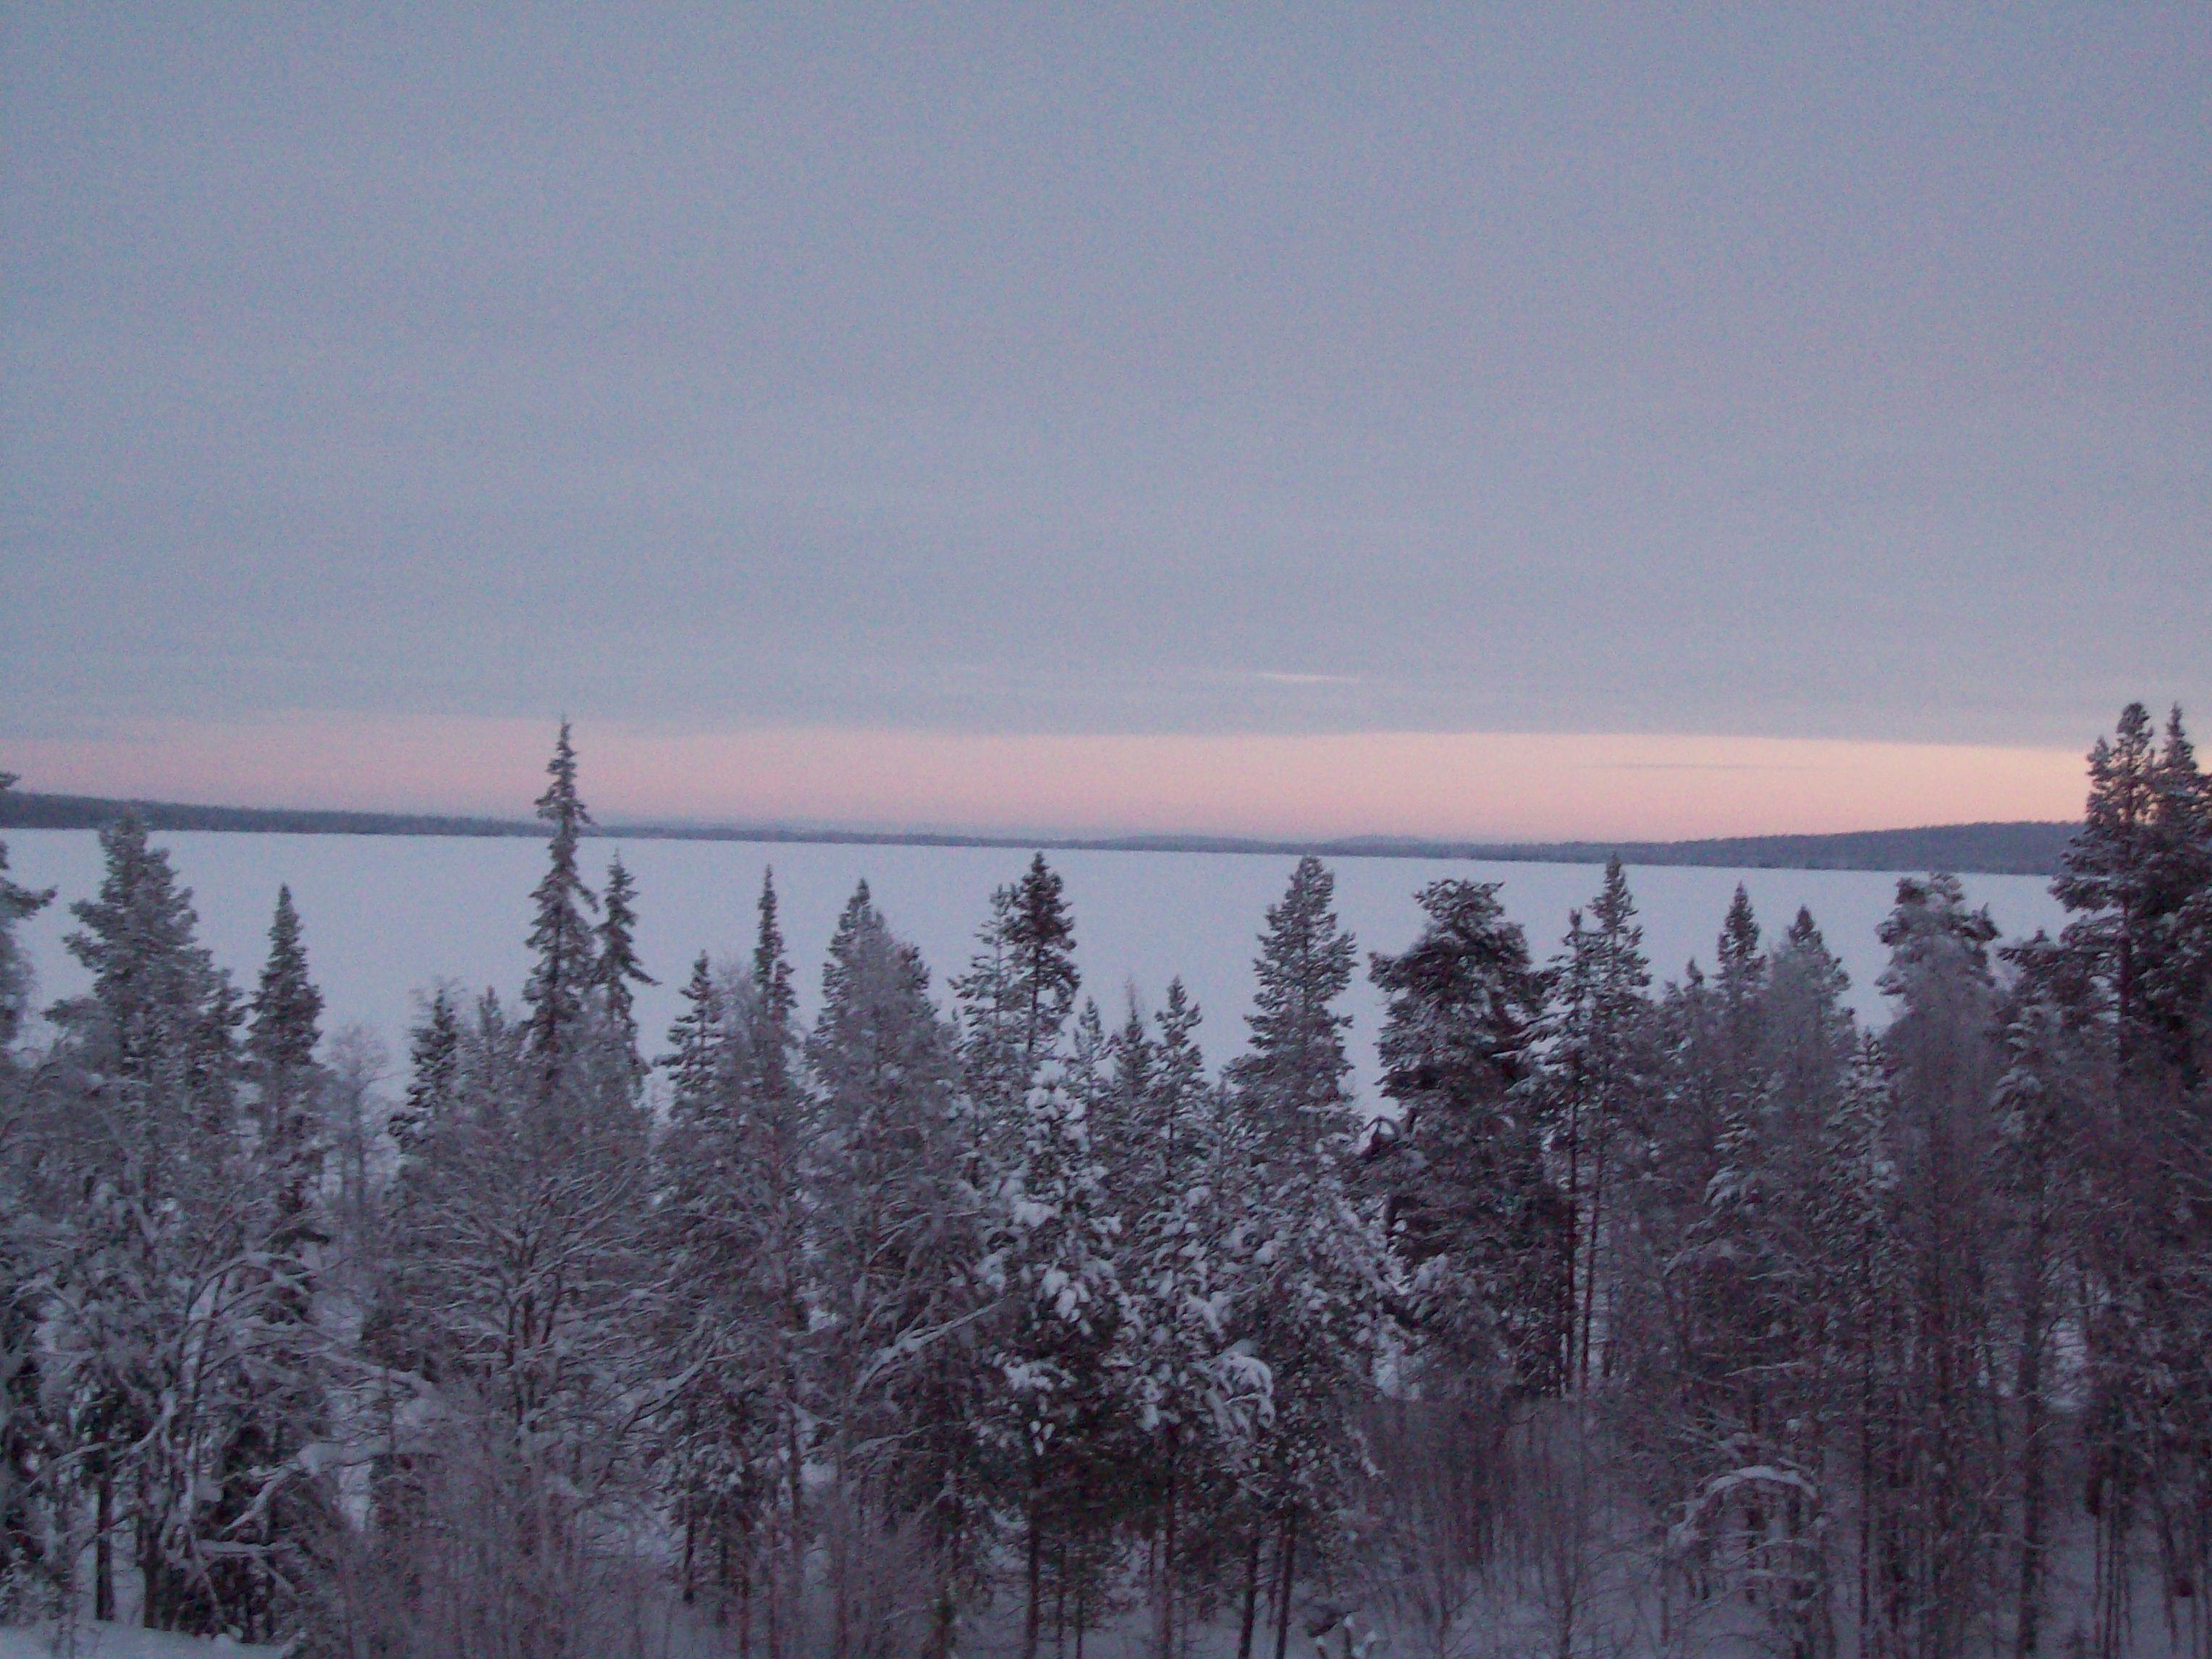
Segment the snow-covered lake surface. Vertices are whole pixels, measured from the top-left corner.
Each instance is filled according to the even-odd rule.
[[[325,1032],[357,1022],[379,1033],[398,1065],[419,992],[440,980],[518,994],[527,965],[528,893],[543,870],[544,843],[527,840],[173,832],[155,836],[194,894],[203,941],[248,991],[257,977],[278,884],[291,885],[327,1008]],[[965,966],[993,888],[1018,878],[1029,857],[1016,849],[612,840],[585,843],[593,880],[618,848],[640,885],[641,954],[661,983],[641,993],[639,1012],[651,1037],[666,1030],[693,957],[748,952],[763,866],[773,864],[787,939],[809,1014],[817,1001],[822,956],[841,907],[862,877],[894,926],[923,949],[942,997],[946,976]],[[1206,1012],[1201,1034],[1214,1064],[1242,1047],[1257,935],[1295,860],[1275,855],[1065,851],[1050,854],[1073,908],[1085,988],[1114,1017],[1132,986],[1150,1006],[1179,974]],[[1710,968],[1715,936],[1734,887],[1742,881],[1771,939],[1806,904],[1851,975],[1851,999],[1863,1018],[1887,1018],[1873,982],[1885,959],[1875,930],[1893,902],[1897,877],[1878,872],[1666,868],[1630,870],[1656,981],[1678,977],[1692,955]],[[1441,877],[1493,880],[1540,960],[1552,955],[1573,906],[1586,905],[1601,882],[1599,866],[1366,858],[1334,860],[1339,915],[1365,951],[1400,951],[1419,930],[1417,889]],[[15,880],[59,890],[57,902],[23,927],[41,1001],[80,992],[89,980],[64,948],[69,903],[96,893],[102,866],[92,831],[16,830],[5,834]],[[2061,925],[2062,914],[2040,877],[1967,877],[1967,891],[2010,938]],[[1381,1003],[1362,973],[1348,1001],[1360,1079],[1370,1079]]]

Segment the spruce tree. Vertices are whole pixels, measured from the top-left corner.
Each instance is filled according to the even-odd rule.
[[[1318,859],[1307,854],[1296,866],[1282,901],[1268,908],[1255,969],[1260,986],[1249,1016],[1250,1050],[1231,1065],[1226,1079],[1258,1115],[1270,1141],[1279,1141],[1293,1164],[1311,1159],[1323,1143],[1338,1144],[1355,1128],[1346,1081],[1351,1068],[1343,1047],[1351,1016],[1336,1012],[1335,1004],[1349,987],[1357,957],[1353,939],[1340,927],[1333,906],[1334,878]]]
[[[672,1108],[678,1118],[710,1112],[714,1080],[721,1060],[721,1046],[725,1039],[723,998],[708,953],[702,950],[680,994],[684,1006],[667,1033],[668,1052],[658,1062],[670,1074]]]
[[[391,1115],[388,1131],[404,1158],[415,1150],[417,1141],[453,1109],[455,1103],[461,1062],[461,1027],[452,989],[442,984],[434,989],[420,1020],[411,1030],[409,1079],[403,1106]]]
[[[330,1240],[320,1200],[323,1143],[316,1121],[322,1075],[313,1059],[323,999],[311,980],[298,917],[287,887],[280,887],[267,957],[254,998],[246,1046],[248,1073],[258,1088],[260,1135],[253,1170],[266,1206],[258,1217],[260,1261],[245,1273],[258,1291],[238,1360],[236,1419],[228,1426],[216,1461],[221,1494],[210,1521],[210,1531],[238,1552],[218,1560],[213,1570],[219,1599],[233,1625],[252,1638],[266,1638],[295,1631],[310,1611],[336,1535],[337,1512],[330,1484],[299,1464],[305,1449],[326,1438],[331,1427],[325,1349],[313,1318],[318,1248]]]
[[[74,1148],[88,1202],[58,1274],[68,1316],[53,1331],[57,1378],[103,1531],[94,1558],[94,1606],[113,1609],[112,1533],[126,1492],[140,1540],[141,1606],[150,1626],[210,1632],[239,1620],[236,1576],[216,1572],[223,1486],[216,1456],[240,1425],[247,1353],[270,1296],[283,1281],[248,1267],[265,1220],[243,1165],[235,1106],[237,998],[197,939],[190,896],[134,814],[100,834],[106,866],[100,896],[72,906],[82,927],[67,942],[94,979],[90,994],[55,1010],[76,1097]]]
[[[30,989],[29,970],[14,936],[16,924],[34,914],[52,900],[53,890],[37,891],[21,887],[9,878],[5,842],[0,842],[0,1051],[3,1051],[15,1041]],[[0,795],[17,781],[15,775],[0,772]]]
[[[602,919],[596,929],[589,984],[597,999],[596,1012],[604,1025],[617,1062],[634,1085],[641,1082],[647,1069],[640,1054],[633,986],[658,983],[644,969],[636,953],[635,939],[636,922],[635,884],[618,853],[610,861]]]
[[[301,1165],[310,1135],[315,1051],[324,1000],[309,975],[298,916],[288,885],[281,885],[269,938],[271,945],[252,1001],[245,1047],[249,1072],[258,1088],[261,1129],[271,1169],[282,1167],[288,1184],[309,1178]],[[288,1201],[295,1207],[303,1200],[295,1186],[288,1186]]]
[[[574,1054],[584,1029],[587,989],[592,981],[597,953],[589,915],[599,902],[581,878],[578,862],[580,831],[592,822],[577,789],[577,763],[568,721],[564,718],[547,771],[551,781],[535,805],[538,817],[552,824],[547,872],[533,891],[534,924],[526,943],[536,961],[523,996],[531,1011],[528,1039],[539,1099],[550,1098]]]
[[[1349,1191],[1345,1169],[1361,1128],[1345,1082],[1350,1070],[1342,1040],[1350,1019],[1334,1006],[1348,987],[1357,950],[1333,910],[1334,878],[1310,855],[1297,865],[1281,902],[1269,908],[1256,965],[1260,984],[1249,1023],[1252,1046],[1224,1074],[1230,1105],[1224,1178],[1230,1188],[1231,1254],[1241,1271],[1229,1332],[1270,1374],[1268,1415],[1241,1475],[1247,1511],[1254,1519],[1253,1564],[1261,1533],[1274,1536],[1277,1655],[1287,1652],[1291,1594],[1297,1581],[1300,1535],[1334,1513],[1325,1495],[1340,1488],[1362,1454],[1352,1407],[1366,1382],[1382,1291],[1378,1241]],[[1249,1607],[1256,1579],[1248,1574],[1245,1601]]]
[[[822,1012],[806,1043],[807,1063],[822,1104],[815,1194],[826,1329],[821,1395],[832,1457],[861,1519],[875,1523],[858,1536],[882,1540],[900,1530],[918,1540],[929,1590],[915,1648],[941,1659],[954,1651],[960,1609],[980,1586],[991,1522],[976,1433],[988,1399],[977,1335],[994,1302],[986,1273],[986,1201],[969,1179],[955,1036],[929,1000],[929,973],[915,947],[894,935],[862,883],[840,915],[823,970]],[[870,1561],[833,1559],[833,1594],[841,1615],[865,1595]]]
[[[1020,880],[994,891],[991,916],[977,935],[981,948],[967,974],[953,981],[963,1018],[963,1059],[969,1091],[986,1117],[1012,1122],[1028,1090],[1055,1057],[1081,981],[1074,960],[1074,928],[1064,899],[1064,884],[1039,852]]]

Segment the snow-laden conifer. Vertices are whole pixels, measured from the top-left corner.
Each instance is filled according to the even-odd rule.
[[[805,1048],[821,1107],[814,1187],[823,1349],[817,1395],[854,1546],[832,1557],[833,1626],[848,1630],[874,1595],[896,1586],[895,1546],[915,1563],[919,1606],[905,1605],[894,1622],[925,1653],[947,1659],[988,1564],[989,1493],[976,1433],[990,1393],[981,1357],[996,1295],[985,1273],[990,1206],[969,1177],[970,1143],[961,1105],[957,1035],[929,1000],[929,974],[915,948],[893,934],[863,883],[843,910],[828,952],[821,1012]]]
[[[595,1004],[592,1012],[600,1024],[615,1064],[635,1083],[641,1082],[648,1071],[639,1050],[634,987],[658,983],[644,969],[635,951],[636,890],[634,880],[618,854],[611,860],[607,874],[602,919],[594,931],[589,986]]]
[[[536,804],[538,817],[551,824],[546,872],[532,892],[533,923],[527,942],[534,963],[523,998],[530,1011],[528,1039],[539,1096],[550,1096],[583,1038],[588,991],[599,952],[589,916],[599,902],[581,877],[579,861],[580,835],[592,821],[578,790],[578,767],[568,723],[564,718],[547,771],[550,782]]]
[[[1399,1106],[1399,1116],[1384,1140],[1390,1245],[1407,1269],[1410,1312],[1419,1328],[1483,1387],[1501,1380],[1529,1393],[1557,1393],[1563,1383],[1571,1328],[1571,1216],[1544,1165],[1541,1115],[1545,1103],[1528,1054],[1544,996],[1520,927],[1505,920],[1494,883],[1433,882],[1417,896],[1427,918],[1420,935],[1402,955],[1375,957],[1371,977],[1389,1000],[1381,1044],[1384,1091]]]
[[[1249,1650],[1261,1534],[1273,1542],[1277,1653],[1285,1652],[1303,1532],[1310,1555],[1335,1542],[1326,1530],[1361,1462],[1356,1404],[1370,1382],[1383,1276],[1373,1219],[1353,1200],[1346,1164],[1360,1144],[1362,1127],[1347,1089],[1344,1032],[1350,1021],[1335,1006],[1349,985],[1357,948],[1334,912],[1334,878],[1310,855],[1296,866],[1282,900],[1268,908],[1256,964],[1259,988],[1249,1023],[1250,1049],[1227,1068],[1222,1187],[1226,1208],[1224,1253],[1238,1273],[1229,1335],[1267,1371],[1267,1408],[1239,1476],[1255,1542],[1247,1557],[1243,1649]]]

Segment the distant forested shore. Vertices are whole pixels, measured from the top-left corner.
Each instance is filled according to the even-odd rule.
[[[1778,835],[1659,842],[1483,842],[1388,836],[1358,836],[1309,841],[1169,834],[1050,838],[915,831],[869,831],[773,825],[653,823],[594,825],[588,833],[622,838],[800,843],[1042,848],[1047,850],[1154,851],[1602,864],[1612,856],[1640,866],[1875,871],[1943,870],[1963,874],[2054,875],[2078,823],[2051,821],[2003,821],[1812,835]],[[0,796],[0,829],[104,829],[134,813],[149,830],[173,831],[544,838],[550,830],[541,821],[331,810],[240,807],[13,791]]]

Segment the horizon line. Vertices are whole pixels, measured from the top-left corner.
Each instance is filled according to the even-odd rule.
[[[1880,864],[1805,864],[1799,867],[1948,868],[1970,873],[2049,874],[2060,846],[2080,825],[2075,819],[1988,819],[1822,832],[1778,832],[1669,838],[1581,836],[1498,840],[1370,832],[1305,836],[1172,831],[1030,834],[983,829],[880,827],[732,820],[621,818],[592,822],[585,832],[592,838],[804,844],[941,846],[1015,849],[1485,860],[1506,862],[1601,863],[1607,855],[1645,864],[1680,862],[1692,854],[1737,853],[1747,865],[1784,854],[1859,852],[1862,860],[1914,840],[1949,842],[1968,861],[1906,859]],[[88,830],[101,828],[137,810],[154,830],[173,833],[353,834],[424,837],[532,839],[550,832],[539,818],[402,810],[275,807],[15,789],[0,797],[0,830]]]

